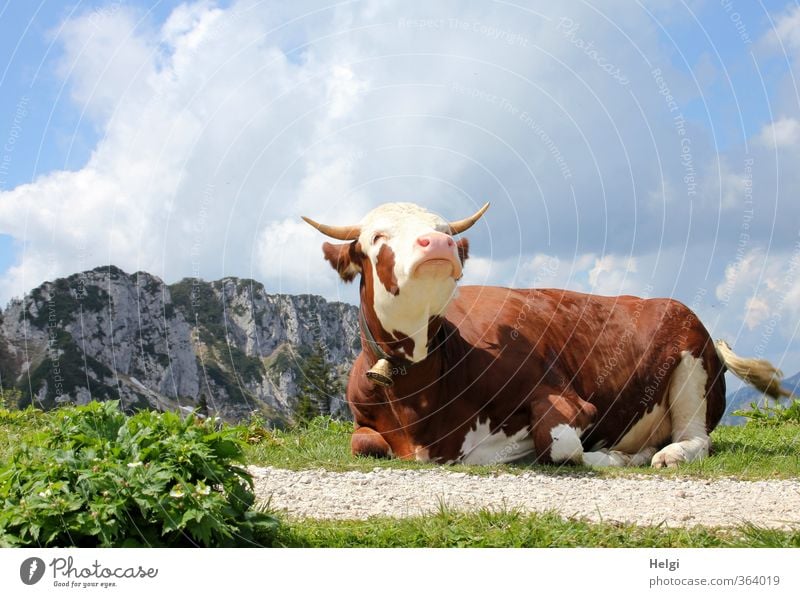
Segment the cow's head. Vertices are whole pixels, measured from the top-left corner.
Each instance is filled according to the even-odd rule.
[[[413,340],[406,343],[405,358],[416,362],[425,358],[429,320],[443,313],[455,291],[457,280],[461,278],[463,266],[468,254],[468,241],[464,239],[455,240],[453,236],[466,230],[474,224],[488,208],[488,203],[468,218],[451,223],[412,203],[392,203],[379,206],[367,214],[356,226],[328,226],[304,217],[305,221],[330,237],[348,242],[341,244],[323,243],[324,256],[346,282],[361,274],[361,300],[376,315],[382,329],[402,345],[404,338]]]

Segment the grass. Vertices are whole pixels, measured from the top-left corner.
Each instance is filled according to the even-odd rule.
[[[532,514],[513,511],[461,513],[442,509],[438,514],[402,519],[374,518],[358,521],[282,520],[273,545],[292,547],[800,547],[800,529],[780,531],[747,526],[731,529],[702,528],[680,529],[591,522],[563,518],[554,513]],[[643,468],[591,470],[582,467],[550,466],[528,463],[486,466],[457,465],[444,467],[426,463],[353,457],[348,450],[352,423],[317,418],[304,429],[267,431],[256,420],[241,428],[241,437],[248,441],[245,458],[253,464],[298,470],[322,468],[334,471],[370,471],[377,467],[399,469],[442,469],[481,475],[534,471],[552,475],[620,476],[632,474],[699,477],[733,477],[747,479],[795,478],[800,476],[800,424],[717,428],[712,437],[715,453],[701,462],[666,471]],[[36,436],[41,433],[49,414],[34,410],[12,411],[0,410],[0,462],[7,459],[13,447],[25,443],[36,443]]]
[[[33,444],[39,444],[39,441],[34,441],[36,435],[40,434],[47,415],[43,411],[32,409],[27,409],[23,411],[0,408],[0,464],[8,459],[15,448],[24,443]]]
[[[516,474],[530,471],[566,475],[622,476],[636,474],[667,476],[708,477],[733,477],[747,480],[800,477],[800,424],[785,424],[780,426],[719,427],[712,434],[713,453],[709,458],[674,469],[655,469],[647,467],[595,469],[579,466],[563,466],[541,465],[531,461],[487,466],[461,465],[446,466],[446,470],[480,475],[502,473]],[[353,457],[350,453],[349,442],[353,424],[321,418],[315,420],[305,429],[272,432],[248,448],[248,459],[252,464],[297,470],[319,468],[334,471],[370,471],[376,467],[399,469],[422,469],[441,468],[440,465],[410,461]]]
[[[640,471],[649,474],[657,474],[675,476],[712,477],[734,477],[752,480],[778,478],[795,478],[800,476],[800,424],[786,424],[781,426],[767,427],[751,425],[740,427],[720,427],[711,433],[713,453],[709,458],[674,469],[660,471],[650,468]]]
[[[800,478],[800,424],[787,423],[777,426],[718,427],[712,434],[713,454],[706,459],[674,469],[653,469],[649,467],[594,469],[578,466],[563,466],[541,465],[531,461],[487,466],[459,465],[442,466],[430,463],[351,456],[349,445],[353,423],[318,417],[305,428],[264,431],[257,420],[248,426],[250,443],[246,449],[247,459],[251,464],[297,470],[321,468],[333,471],[370,471],[377,467],[397,469],[444,469],[448,471],[484,475],[502,473],[516,474],[532,471],[553,475],[581,475],[604,476],[654,475],[672,477],[678,476],[711,478],[730,477],[750,480]],[[47,415],[38,410],[8,411],[0,410],[0,461],[4,460],[12,448],[38,432],[39,424]]]
[[[734,529],[643,527],[624,524],[601,524],[575,520],[567,520],[554,513],[534,514],[483,511],[467,514],[442,510],[438,514],[404,519],[375,518],[359,521],[325,521],[311,520],[289,521],[282,524],[273,545],[283,547],[484,547],[522,548],[561,547],[654,547],[685,548],[714,547],[800,547],[800,531],[784,532],[748,526]]]

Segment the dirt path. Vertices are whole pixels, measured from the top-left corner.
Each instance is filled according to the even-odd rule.
[[[441,502],[454,510],[499,509],[517,509],[529,512],[557,511],[565,517],[577,517],[597,521],[614,521],[650,525],[665,524],[669,526],[737,526],[750,522],[762,527],[800,529],[800,480],[743,481],[728,479],[701,480],[651,477],[621,478],[600,478],[589,476],[550,476],[534,473],[515,475],[478,476],[437,470],[410,471],[375,468],[372,472],[291,471],[282,469],[251,467],[259,502],[269,500],[272,508],[297,518],[360,519],[372,516],[405,517],[438,511]]]

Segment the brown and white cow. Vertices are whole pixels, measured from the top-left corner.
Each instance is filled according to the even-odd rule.
[[[355,226],[329,226],[304,218],[311,225],[331,237],[349,242],[323,245],[324,256],[346,282],[360,276],[362,350],[351,371],[346,396],[356,422],[351,444],[353,454],[396,457],[446,463],[459,462],[481,464],[515,461],[532,454],[539,462],[572,462],[595,466],[647,465],[670,466],[703,458],[710,452],[709,434],[725,411],[725,368],[767,392],[780,396],[780,372],[765,361],[738,357],[722,342],[716,344],[691,310],[673,299],[645,299],[632,296],[607,297],[554,289],[514,289],[485,286],[456,286],[468,255],[468,240],[452,238],[476,223],[489,204],[469,218],[451,223],[412,203],[393,203],[377,207]]]

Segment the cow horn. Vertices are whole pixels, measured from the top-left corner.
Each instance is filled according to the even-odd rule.
[[[469,217],[464,219],[449,223],[449,226],[453,235],[463,232],[470,228],[486,211],[490,207],[488,202],[480,208],[476,213]]]
[[[319,223],[305,216],[301,216],[304,221],[324,234],[335,239],[344,241],[355,240],[360,236],[361,229],[360,225],[346,226],[333,226]]]

